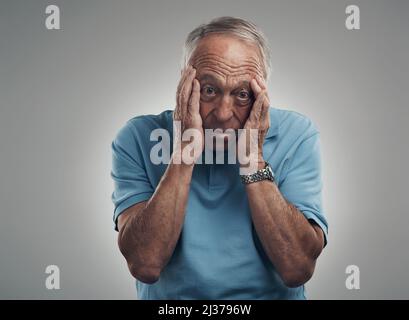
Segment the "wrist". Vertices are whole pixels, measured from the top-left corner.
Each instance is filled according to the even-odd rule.
[[[167,169],[167,175],[173,178],[172,179],[172,180],[177,181],[178,184],[190,184],[192,177],[194,166],[194,164],[187,164],[175,162],[173,156],[172,157]]]
[[[178,152],[174,153],[172,153],[169,165],[178,169],[179,170],[188,171],[192,171],[194,167],[195,163],[196,162],[192,161],[187,162],[183,160],[183,156]]]
[[[242,183],[246,185],[265,180],[269,180],[273,182],[275,182],[275,176],[273,171],[269,163],[265,162],[263,167],[250,174],[240,174],[240,176]]]
[[[266,161],[262,158],[258,160],[257,163],[257,170],[264,169],[266,165]]]
[[[171,162],[175,164],[182,164],[189,167],[191,166],[193,167],[196,162],[200,157],[203,151],[203,136],[197,136],[193,137],[193,141],[189,141],[175,140],[173,143],[173,150],[171,158]]]
[[[251,154],[248,159],[250,160],[247,163],[243,164],[240,163],[240,168],[249,168],[251,167],[257,170],[262,169],[265,167],[266,162],[263,157],[262,155],[251,156]]]

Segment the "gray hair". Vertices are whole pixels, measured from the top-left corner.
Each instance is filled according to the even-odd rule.
[[[240,18],[226,16],[213,19],[209,23],[203,24],[199,26],[189,33],[185,42],[184,46],[182,62],[182,67],[187,66],[192,54],[196,47],[199,40],[210,34],[221,33],[234,35],[243,40],[249,41],[257,45],[259,48],[263,64],[265,80],[268,80],[271,70],[271,51],[267,39],[258,27],[253,23]]]

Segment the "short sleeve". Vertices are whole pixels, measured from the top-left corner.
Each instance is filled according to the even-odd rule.
[[[126,209],[137,203],[148,200],[152,195],[154,190],[148,178],[147,172],[140,155],[141,146],[138,143],[132,123],[128,122],[118,133],[112,144],[112,167],[111,176],[114,182],[114,190],[112,194],[112,199],[114,206],[114,214],[113,218],[115,225],[115,230],[118,231],[117,221],[120,214]]]
[[[322,203],[322,188],[321,165],[320,145],[319,134],[318,132],[302,141],[296,149],[294,153],[289,160],[288,169],[287,173],[280,186],[280,191],[285,198],[302,212],[307,219],[312,220],[320,226],[324,233],[325,245],[327,244],[328,232],[328,226],[327,221],[323,212]]]

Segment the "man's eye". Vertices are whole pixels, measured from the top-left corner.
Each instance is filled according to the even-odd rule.
[[[214,88],[210,86],[204,86],[202,90],[202,94],[204,94],[209,96],[213,96],[217,93],[216,92],[215,88]]]
[[[241,100],[249,100],[250,98],[250,93],[244,90],[240,91],[238,94],[238,98]]]

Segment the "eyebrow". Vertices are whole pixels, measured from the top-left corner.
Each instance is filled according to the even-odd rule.
[[[214,82],[218,85],[221,86],[221,83],[219,79],[210,74],[203,74],[197,79],[200,81],[210,81]],[[246,87],[246,88],[251,90],[250,82],[246,80],[241,80],[236,87]]]

